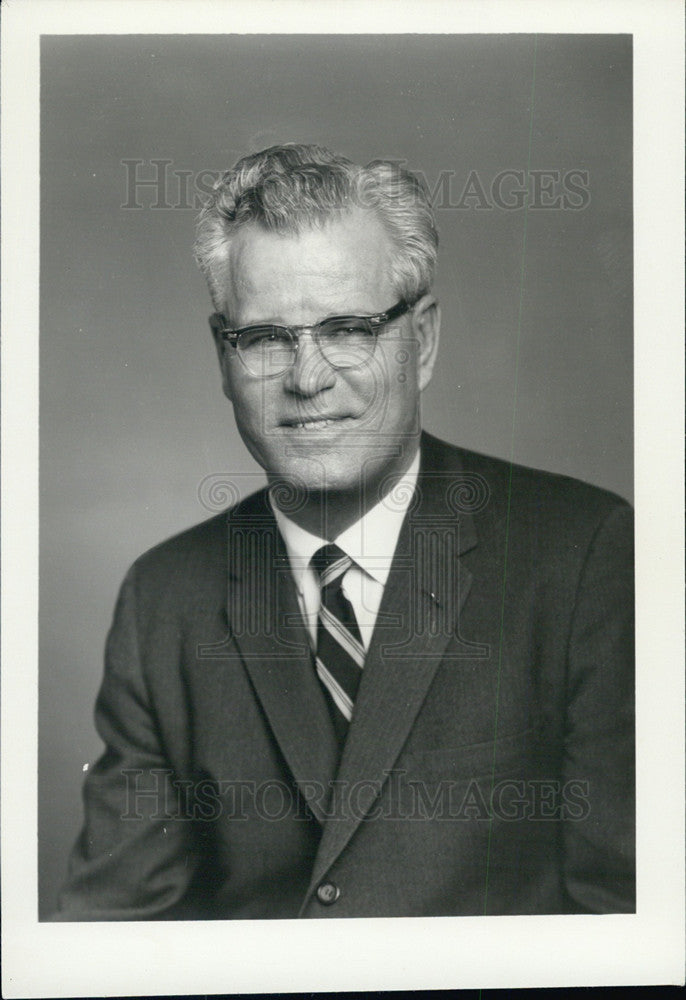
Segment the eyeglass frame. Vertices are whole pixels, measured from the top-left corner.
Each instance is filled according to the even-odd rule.
[[[239,359],[251,376],[264,379],[280,377],[295,366],[297,359],[301,333],[311,332],[315,343],[326,363],[336,370],[354,370],[365,364],[368,359],[364,359],[357,365],[338,366],[330,362],[323,353],[319,341],[319,332],[324,325],[339,320],[361,320],[370,325],[373,339],[373,347],[368,357],[373,357],[381,328],[391,321],[408,313],[416,303],[401,298],[396,304],[384,312],[363,316],[348,314],[330,316],[314,324],[296,325],[292,326],[270,323],[259,323],[236,329],[227,328],[228,320],[223,313],[213,313],[209,318],[209,324],[214,334],[219,336],[233,347]],[[251,371],[238,348],[238,341],[241,335],[257,329],[271,328],[281,331],[285,331],[294,347],[292,359],[289,365],[280,371],[266,375],[259,375]]]

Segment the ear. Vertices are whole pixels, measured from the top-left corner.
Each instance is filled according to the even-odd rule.
[[[225,324],[225,317],[219,313],[215,313],[210,316],[209,321],[222,375],[222,385],[225,396],[232,402],[232,396],[228,371],[228,365],[227,350],[231,349],[222,336],[221,331]]]
[[[421,392],[428,385],[431,379],[439,344],[441,316],[440,308],[436,299],[432,294],[425,294],[415,304],[411,313],[412,329],[418,345],[417,363],[418,387]]]

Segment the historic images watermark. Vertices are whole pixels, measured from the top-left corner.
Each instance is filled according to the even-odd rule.
[[[505,167],[489,177],[474,169],[460,171],[449,169],[442,170],[436,178],[429,178],[420,170],[412,170],[424,183],[433,207],[437,210],[486,211],[552,210],[561,211],[580,211],[587,208],[591,200],[589,170],[577,167],[535,169],[516,167]],[[192,170],[174,166],[174,159],[162,157],[132,157],[122,159],[123,197],[120,207],[127,210],[183,210],[200,211],[224,172],[213,169]],[[392,161],[403,167],[407,167],[406,161]]]
[[[520,779],[509,777],[493,781],[486,779],[445,779],[430,783],[406,777],[408,772],[402,769],[383,771],[384,780],[330,781],[326,784],[313,780],[299,790],[283,781],[272,779],[263,781],[202,779],[197,781],[175,778],[171,769],[152,769],[147,775],[139,768],[128,768],[121,771],[125,785],[125,808],[120,818],[126,821],[138,820],[215,822],[221,819],[244,822],[256,818],[270,823],[288,820],[311,821],[313,804],[328,821],[479,821],[584,821],[590,814],[590,782],[582,779]]]
[[[484,509],[489,501],[491,492],[487,480],[479,473],[466,470],[460,472],[427,472],[424,477],[426,484],[443,486],[444,506],[443,521],[448,522],[459,519],[460,514],[474,514]],[[256,477],[253,473],[218,472],[209,474],[202,479],[197,488],[197,499],[203,508],[213,514],[219,513],[236,505],[250,493]],[[418,524],[425,522],[417,512],[421,505],[426,486],[415,485],[409,498],[407,484],[396,476],[388,475],[387,487],[379,504],[392,512],[409,501],[407,508]],[[275,494],[280,508],[291,516],[305,505],[308,493],[306,484],[295,475],[287,479],[275,480],[271,489]],[[365,494],[364,470],[360,470],[360,491],[363,498]],[[432,520],[436,519],[437,513],[432,510]],[[271,523],[265,514],[265,523]]]

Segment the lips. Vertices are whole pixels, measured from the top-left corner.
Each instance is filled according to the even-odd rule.
[[[318,415],[310,418],[306,417],[300,417],[282,421],[281,426],[294,429],[320,431],[336,424],[339,424],[347,420],[352,419],[348,416],[326,416]]]

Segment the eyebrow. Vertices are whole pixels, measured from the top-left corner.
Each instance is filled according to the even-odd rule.
[[[329,319],[341,316],[356,316],[365,317],[377,315],[387,310],[374,310],[370,308],[364,309],[351,308],[344,310],[339,308],[328,312],[319,319],[311,323],[287,323],[280,320],[268,319],[257,319],[242,323],[231,327],[233,329],[242,329],[257,326],[275,326],[295,328],[313,326],[322,323]],[[229,317],[224,313],[225,318],[229,321]]]

